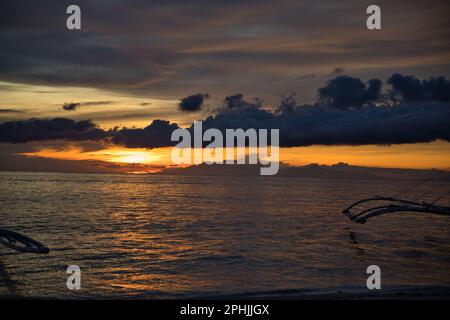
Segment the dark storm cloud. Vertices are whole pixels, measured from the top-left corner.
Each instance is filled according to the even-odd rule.
[[[413,102],[401,98],[396,101],[391,101],[385,97],[381,97],[382,83],[379,79],[372,79],[365,84],[360,79],[347,76],[339,76],[328,82],[326,86],[318,90],[322,101],[313,105],[298,105],[293,95],[284,98],[274,112],[263,109],[261,100],[255,98],[251,100],[245,99],[242,93],[226,97],[223,106],[216,115],[208,117],[203,124],[204,129],[211,128],[217,128],[224,132],[227,128],[260,129],[280,129],[280,145],[286,147],[316,145],[345,145],[390,144],[428,142],[439,139],[450,141],[450,103],[430,102],[429,95],[423,95],[421,100]],[[433,92],[445,86],[446,80],[441,77],[418,82],[427,88],[433,88]],[[380,102],[376,106],[373,102]]]
[[[204,94],[199,93],[191,95],[190,95],[186,97],[182,98],[179,104],[180,109],[184,111],[199,111],[202,106],[204,102],[204,100],[209,98],[209,94]]]
[[[224,108],[216,115],[203,120],[203,129],[216,128],[225,133],[225,129],[280,129],[280,145],[286,147],[316,145],[348,145],[389,144],[430,142],[438,139],[450,141],[450,108],[449,104],[415,103],[401,103],[395,106],[369,106],[358,109],[343,111],[329,108],[323,105],[293,105],[289,108],[281,108],[276,113],[263,109],[255,103],[244,101],[240,107],[235,101],[232,108]],[[171,134],[178,126],[162,120],[155,120],[146,128],[117,128],[107,131],[100,130],[91,122],[57,118],[50,120],[33,119],[25,121],[13,121],[0,124],[0,141],[11,143],[63,139],[75,141],[108,139],[116,144],[131,148],[151,148],[175,145],[170,140]]]
[[[52,119],[34,119],[4,122],[0,124],[0,142],[13,143],[24,143],[29,142],[62,139],[75,141],[92,140],[100,140],[105,138],[106,134],[103,130],[98,128],[95,124],[88,120],[76,121],[64,118],[56,118]]]
[[[319,97],[327,104],[338,109],[342,109],[359,108],[366,104],[380,100],[381,96],[381,90],[382,82],[377,79],[372,79],[368,81],[367,85],[359,79],[343,75],[344,76],[339,76],[329,81],[326,86],[318,89]]]
[[[391,144],[429,142],[438,139],[450,141],[450,104],[430,104],[424,103],[414,104],[402,103],[396,106],[367,106],[359,109],[343,110],[331,109],[324,105],[295,105],[295,100],[290,100],[293,105],[280,108],[276,114],[263,109],[256,104],[244,101],[241,107],[223,109],[218,115],[208,117],[203,123],[204,128],[217,128],[224,132],[228,128],[280,129],[280,145],[286,147],[316,145],[354,145],[377,144]]]
[[[203,129],[216,128],[225,133],[226,129],[280,129],[280,146],[286,147],[316,145],[353,145],[392,144],[430,142],[438,139],[450,141],[450,102],[430,101],[428,93],[420,96],[421,100],[412,102],[410,97],[392,101],[386,98],[376,105],[372,102],[379,100],[382,83],[377,79],[370,80],[366,84],[359,79],[346,76],[340,76],[327,83],[319,92],[322,101],[313,105],[297,104],[294,96],[285,97],[274,111],[264,109],[262,100],[257,98],[247,99],[241,94],[230,95],[224,99],[222,106],[217,109],[215,114],[203,120]],[[179,125],[163,120],[155,120],[146,128],[116,128],[106,131],[100,129],[90,121],[78,121],[62,118],[48,120],[32,119],[24,121],[11,121],[0,124],[0,142],[18,143],[22,142],[65,139],[74,141],[95,140],[105,140],[130,148],[150,148],[172,146],[171,134]],[[435,93],[448,82],[440,77],[426,80],[406,79]],[[404,77],[395,75],[390,77],[388,83],[394,85],[391,80],[397,78],[404,81]],[[193,131],[192,125],[188,130]]]
[[[399,99],[410,102],[427,101],[450,102],[450,81],[444,77],[432,78],[428,80],[420,80],[413,76],[406,76],[396,73],[389,78],[388,82],[392,87],[390,94],[393,99]]]
[[[171,135],[173,131],[178,128],[178,125],[169,123],[169,121],[161,120],[154,120],[150,125],[144,128],[132,128],[112,129],[109,133],[112,137],[112,141],[113,143],[125,146],[129,148],[149,148],[164,147],[174,145],[171,141]]]
[[[63,104],[62,109],[68,111],[74,111],[80,107],[83,106],[87,106],[104,105],[111,104],[114,102],[112,101],[90,101],[86,102],[79,102],[67,103]]]

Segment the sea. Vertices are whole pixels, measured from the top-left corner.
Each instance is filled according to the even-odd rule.
[[[80,299],[162,299],[259,296],[310,295],[327,292],[367,291],[368,266],[375,265],[380,268],[381,288],[450,288],[450,217],[421,213],[392,213],[371,219],[365,224],[354,223],[340,212],[352,202],[374,195],[401,195],[410,199],[431,200],[446,186],[433,190],[430,185],[422,184],[402,195],[415,181],[343,179],[312,179],[269,177],[218,177],[121,174],[97,174],[0,172],[0,227],[16,231],[31,237],[51,248],[48,254],[19,253],[0,245],[0,296],[6,297]],[[68,266],[79,266],[81,289],[72,290],[67,287]],[[449,200],[443,199],[439,202],[448,205]]]

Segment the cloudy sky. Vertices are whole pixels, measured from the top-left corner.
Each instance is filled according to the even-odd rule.
[[[169,165],[170,143],[164,143],[164,136],[177,126],[189,127],[193,120],[210,118],[211,127],[226,124],[231,127],[255,125],[255,119],[265,119],[256,123],[259,128],[287,128],[281,131],[282,160],[292,164],[349,162],[353,164],[392,167],[449,168],[450,117],[448,96],[450,65],[450,29],[448,21],[450,6],[449,1],[378,1],[382,14],[382,30],[367,30],[365,10],[372,1],[269,1],[263,0],[121,1],[117,0],[77,1],[82,13],[82,30],[69,31],[66,27],[68,1],[7,1],[0,1],[0,169],[24,169],[37,170],[58,165],[68,170],[78,170],[86,160],[93,160],[87,165],[91,171],[104,170],[140,171],[144,165],[157,168]],[[227,97],[234,97],[235,104],[225,103]]]

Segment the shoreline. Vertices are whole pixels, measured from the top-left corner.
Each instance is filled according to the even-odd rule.
[[[28,297],[13,295],[0,295],[0,300],[132,300],[175,301],[180,300],[193,301],[200,300],[204,301],[213,300],[239,300],[243,301],[262,300],[270,301],[283,300],[315,301],[332,300],[346,301],[349,300],[450,300],[450,286],[423,286],[411,287],[389,287],[385,289],[375,290],[364,290],[352,288],[344,289],[325,289],[321,290],[305,289],[294,289],[263,291],[231,294],[205,294],[193,295],[175,294],[172,296],[164,294],[159,297],[147,294],[141,294],[133,296],[92,296],[86,295],[74,298],[50,296],[46,297]]]
[[[217,299],[268,300],[437,300],[450,300],[450,287],[427,286],[423,287],[390,288],[377,290],[346,289],[326,290],[317,291],[307,290],[283,290],[279,292],[274,291],[270,292],[253,293],[234,295],[229,295],[218,297]]]

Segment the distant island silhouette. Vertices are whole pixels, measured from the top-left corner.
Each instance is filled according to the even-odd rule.
[[[371,167],[353,166],[343,162],[332,165],[321,165],[313,163],[303,166],[291,166],[281,163],[279,173],[272,177],[303,178],[340,179],[364,179],[371,180],[390,179],[409,180],[422,179],[442,170],[430,169],[425,170],[419,169],[409,169],[387,168]],[[219,176],[242,177],[260,177],[259,171],[260,165],[252,165],[248,164],[236,165],[229,165],[215,164],[211,165],[203,164],[180,168],[166,168],[154,174],[173,175],[204,176]]]

